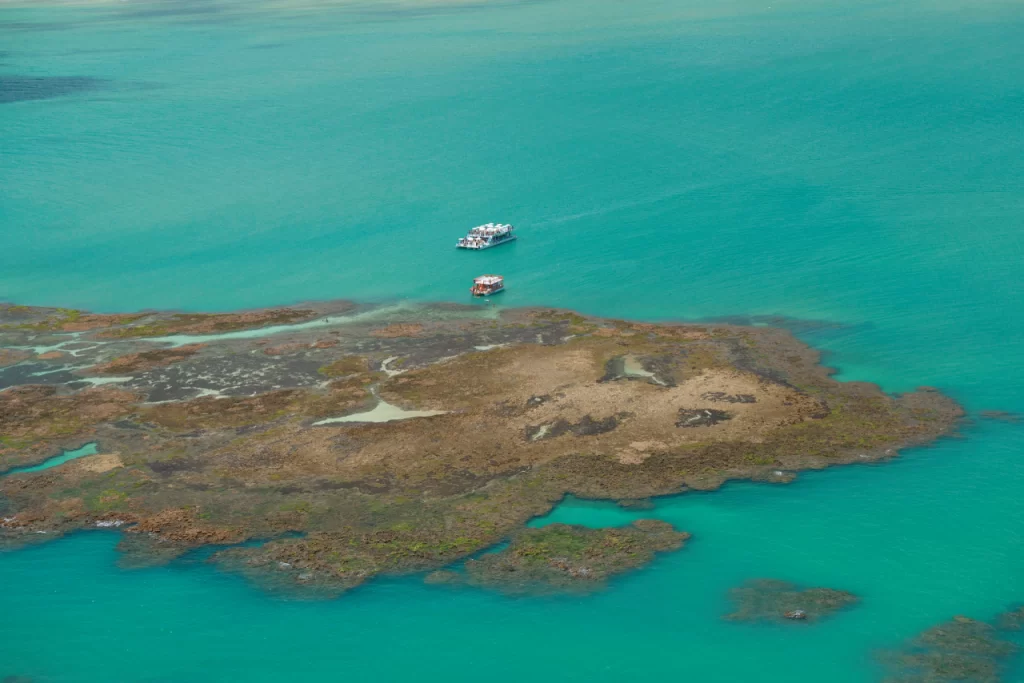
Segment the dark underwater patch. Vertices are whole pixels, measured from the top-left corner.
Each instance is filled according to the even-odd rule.
[[[5,22],[0,22],[0,32],[5,31],[42,31],[63,30],[71,27],[71,23],[55,22],[42,22],[20,21],[7,21]]]
[[[122,9],[121,14],[137,18],[145,18],[206,17],[222,14],[222,9],[218,3],[205,0],[198,1],[188,0],[165,0],[161,2],[149,3],[141,7],[131,6]]]
[[[713,426],[727,420],[731,419],[732,415],[726,411],[711,409],[689,409],[681,408],[678,413],[678,418],[675,424],[677,427],[688,428],[706,426]]]
[[[99,90],[105,87],[107,82],[103,80],[90,77],[74,76],[40,77],[1,74],[0,79],[0,104],[8,104],[16,102],[50,99]]]
[[[55,370],[52,365],[31,362],[0,368],[0,390],[15,386],[30,384],[60,385],[80,379],[69,370]]]

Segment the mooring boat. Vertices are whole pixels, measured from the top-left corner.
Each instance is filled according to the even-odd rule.
[[[484,275],[474,279],[474,283],[470,291],[473,296],[488,296],[495,294],[504,290],[504,280],[503,276],[497,275]]]
[[[471,229],[465,237],[459,239],[456,244],[457,248],[479,250],[485,249],[516,240],[512,225],[506,224],[489,223]]]

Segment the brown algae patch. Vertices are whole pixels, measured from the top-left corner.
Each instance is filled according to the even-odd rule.
[[[422,334],[425,329],[423,325],[414,323],[408,323],[402,324],[400,323],[373,330],[370,334],[375,337],[382,338],[414,337]]]
[[[734,606],[735,611],[725,616],[726,620],[748,622],[815,621],[856,604],[859,599],[850,592],[828,588],[804,588],[785,581],[770,579],[756,579],[731,590],[729,596]]]
[[[0,367],[17,364],[32,357],[32,353],[26,351],[14,349],[6,349],[0,348]]]
[[[363,373],[367,372],[369,368],[368,361],[365,357],[357,356],[346,356],[323,366],[318,369],[319,373],[329,378],[335,378]]]

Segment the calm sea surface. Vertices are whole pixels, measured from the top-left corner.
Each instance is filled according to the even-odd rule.
[[[385,2],[310,8],[286,4],[130,0],[89,6],[0,6],[0,299],[116,312],[154,308],[223,310],[317,299],[464,301],[471,277],[493,270],[509,280],[503,305],[556,305],[602,315],[652,319],[782,316],[847,379],[871,380],[894,392],[934,384],[976,411],[1024,409],[1024,6],[1017,2],[949,0],[550,0],[445,6]],[[906,453],[895,463],[808,474],[789,486],[737,484],[718,492],[661,500],[653,513],[694,534],[691,544],[590,598],[519,599],[423,586],[417,579],[377,581],[335,602],[285,602],[200,563],[136,571],[116,569],[116,533],[96,532],[0,556],[0,676],[20,674],[48,683],[298,681],[578,682],[679,681],[877,681],[875,654],[956,613],[987,619],[1024,597],[1024,425],[978,420],[958,438]],[[756,576],[854,590],[862,605],[812,628],[722,623],[728,588]],[[492,220],[517,224],[520,242],[479,254],[456,253],[452,241],[471,225]],[[550,519],[597,525],[621,524],[639,516],[605,505],[568,501]],[[1006,679],[1024,680],[1020,665]]]

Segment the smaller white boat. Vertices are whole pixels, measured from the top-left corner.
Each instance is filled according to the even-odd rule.
[[[495,294],[504,290],[504,280],[503,276],[497,275],[484,275],[474,279],[474,283],[470,290],[473,296],[488,296]]]
[[[466,236],[457,241],[456,247],[463,249],[481,250],[516,240],[513,226],[509,224],[488,223],[471,229]]]

